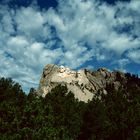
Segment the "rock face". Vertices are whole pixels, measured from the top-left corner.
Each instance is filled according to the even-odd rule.
[[[94,95],[99,89],[103,91],[104,94],[106,94],[106,92],[105,88],[107,84],[112,83],[114,84],[115,88],[119,88],[120,84],[116,79],[118,76],[119,75],[120,77],[124,77],[124,74],[119,72],[110,72],[106,69],[105,68],[101,68],[96,71],[92,71],[92,72],[86,69],[75,71],[72,70],[67,67],[54,65],[55,64],[47,64],[43,70],[43,73],[41,77],[39,86],[38,91],[38,95],[41,95],[43,98],[49,92],[56,86],[60,84],[62,85],[66,85],[69,91],[72,91],[74,94],[75,98],[79,99],[81,101],[87,102],[88,100],[92,100],[92,99]]]

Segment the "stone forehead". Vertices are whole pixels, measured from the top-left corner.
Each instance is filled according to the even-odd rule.
[[[70,70],[70,68],[66,67],[62,65],[61,64],[60,69],[63,69]]]
[[[62,64],[60,67],[61,68],[65,68]]]

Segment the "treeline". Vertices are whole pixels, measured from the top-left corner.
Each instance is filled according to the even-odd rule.
[[[12,81],[11,79],[3,78],[0,79],[0,140],[139,140],[140,138],[140,79],[137,77],[126,73],[127,82],[122,82],[122,86],[117,91],[113,88],[112,84],[108,85],[106,89],[109,94],[103,95],[100,91],[94,96],[93,100],[86,103],[79,101],[75,99],[73,93],[69,92],[69,94],[66,86],[60,86],[60,85],[55,88],[44,98],[36,96],[35,91],[32,87],[30,93],[26,95],[19,84]]]

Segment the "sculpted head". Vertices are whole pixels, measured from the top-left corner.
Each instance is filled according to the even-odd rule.
[[[60,73],[61,73],[65,72],[66,68],[64,66],[60,66]]]

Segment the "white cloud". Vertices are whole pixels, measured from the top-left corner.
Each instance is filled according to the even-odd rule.
[[[123,52],[129,50],[129,49],[138,48],[140,44],[140,41],[138,39],[134,39],[131,37],[127,35],[124,35],[112,34],[112,36],[105,42],[104,47],[108,49],[110,49],[121,55]]]
[[[133,61],[136,63],[140,64],[140,50],[132,50],[134,51],[130,51],[127,56]]]
[[[122,71],[123,72],[127,72],[126,67],[126,65],[130,63],[129,59],[125,58],[123,58],[119,60],[115,63],[118,63],[118,69]]]
[[[57,9],[50,8],[49,10],[40,10],[36,5],[32,5],[25,7],[18,8],[14,10],[9,8],[8,6],[0,5],[0,58],[1,62],[0,71],[1,75],[10,76],[17,80],[22,82],[25,88],[29,83],[31,87],[37,83],[38,83],[40,75],[44,66],[48,63],[57,63],[61,64],[66,65],[72,68],[76,68],[80,67],[87,62],[96,60],[98,62],[106,62],[107,59],[119,66],[120,68],[125,69],[125,67],[128,63],[132,63],[132,61],[136,63],[140,63],[139,53],[140,41],[140,11],[139,9],[140,5],[140,1],[133,0],[125,3],[119,2],[115,5],[109,5],[105,3],[100,4],[95,0],[88,0],[84,1],[80,0],[58,0],[59,4]],[[92,67],[89,64],[88,67]]]
[[[47,17],[46,15],[47,21],[51,26],[56,26],[54,27],[62,31],[65,31],[65,27],[63,21],[59,16],[53,9],[49,9],[47,12]]]
[[[101,5],[97,5],[96,2],[88,1],[78,1],[72,0],[74,1],[60,1],[60,8],[62,8],[57,10],[60,11],[60,14],[51,9],[51,13],[53,13],[53,16],[50,16],[49,20],[59,19],[58,22],[52,22],[52,25],[56,27],[59,38],[62,40],[63,44],[66,48],[71,48],[81,40],[87,43],[95,50],[96,43],[97,42],[101,42],[100,47],[100,49],[104,49],[109,51],[111,50],[120,55],[121,55],[126,51],[130,49],[137,48],[139,47],[140,42],[139,38],[137,39],[133,39],[134,34],[120,33],[119,33],[114,29],[121,24],[123,27],[127,23],[131,23],[131,24],[136,20],[132,17],[134,16],[130,16],[126,15],[130,12],[131,9],[129,8],[131,4],[122,3],[117,5],[118,6],[110,6],[105,4]],[[120,7],[126,8],[126,11],[123,10],[115,17]],[[100,58],[105,59],[103,56]],[[86,6],[84,8],[84,5],[88,5]],[[137,28],[135,29],[133,30],[137,30]]]
[[[20,47],[24,47],[28,45],[28,41],[26,40],[27,39],[21,36],[17,36],[15,37],[10,37],[7,41],[7,45],[9,46]]]
[[[17,26],[18,30],[27,34],[32,35],[36,34],[38,31],[38,35],[42,30],[41,29],[43,28],[44,20],[41,14],[42,13],[37,10],[30,7],[26,7],[28,8],[22,8],[16,11],[17,13],[16,12],[16,17],[15,19],[17,23]]]

